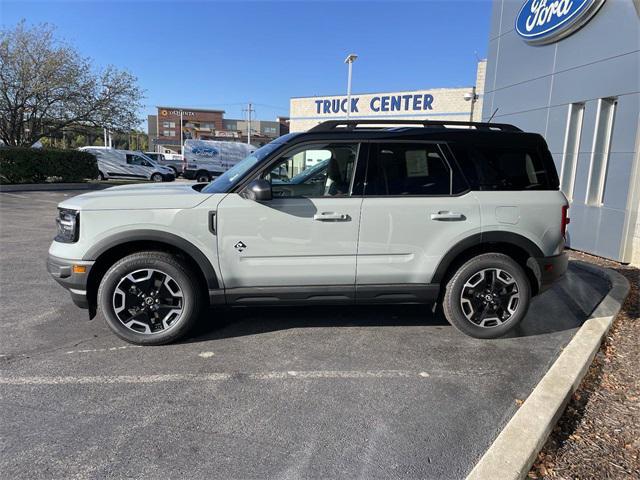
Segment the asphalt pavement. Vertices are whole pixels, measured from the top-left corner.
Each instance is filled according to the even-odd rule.
[[[593,309],[607,293],[608,285],[599,277],[571,265],[568,274],[550,290],[535,299],[524,322],[508,339],[478,340],[464,336],[423,306],[325,307],[211,310],[191,337],[182,343],[160,347],[137,347],[125,343],[110,333],[100,315],[92,321],[72,303],[67,293],[48,276],[45,264],[48,246],[55,233],[55,205],[75,192],[0,192],[0,478],[205,478],[209,479],[390,478],[463,478],[472,468]]]

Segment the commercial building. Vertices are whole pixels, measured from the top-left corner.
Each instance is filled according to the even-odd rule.
[[[391,120],[395,119],[454,120],[470,121],[481,119],[486,61],[479,61],[477,68],[475,85],[456,88],[434,88],[422,90],[361,94],[356,93],[352,94],[349,114],[351,119],[372,119]],[[347,95],[328,95],[326,96],[296,97],[290,99],[290,131],[304,131],[323,121],[345,119],[347,112]]]
[[[248,138],[248,121],[223,118],[226,111],[220,110],[158,106],[156,115],[148,115],[148,132],[150,149],[167,153],[180,153],[181,149],[180,130],[185,139],[240,141],[246,142]],[[288,119],[279,117],[275,121],[251,120],[251,143],[257,146],[262,145],[283,134],[288,132]]]
[[[624,262],[640,263],[640,228],[638,211],[640,200],[640,133],[639,129],[640,99],[640,2],[636,0],[546,0],[494,0],[493,5],[482,118],[513,124],[523,129],[544,134],[561,177],[561,187],[570,201],[569,244],[573,248]]]

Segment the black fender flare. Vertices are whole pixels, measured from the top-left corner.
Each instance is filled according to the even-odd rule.
[[[206,280],[208,289],[212,290],[219,288],[220,283],[215,270],[206,256],[200,249],[185,239],[174,234],[159,230],[147,229],[139,229],[114,234],[101,240],[91,247],[85,254],[82,259],[90,261],[95,261],[104,253],[119,245],[137,241],[153,241],[168,244],[183,251],[191,257],[197,264],[200,268]]]
[[[489,231],[475,234],[464,239],[453,246],[443,257],[440,261],[436,269],[431,283],[439,283],[443,281],[450,266],[455,260],[460,255],[470,248],[478,247],[484,244],[498,243],[514,245],[525,251],[531,257],[537,258],[545,256],[542,250],[531,240],[519,234],[506,231]]]

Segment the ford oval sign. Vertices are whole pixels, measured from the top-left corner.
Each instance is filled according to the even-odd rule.
[[[516,19],[515,28],[518,34],[530,44],[541,45],[557,41],[573,33],[587,23],[604,3],[605,0],[527,0],[522,7]]]

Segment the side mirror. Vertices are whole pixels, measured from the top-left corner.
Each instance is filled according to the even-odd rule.
[[[264,179],[255,179],[245,188],[243,192],[243,196],[248,199],[259,202],[269,201],[272,200],[272,192],[271,183]]]

